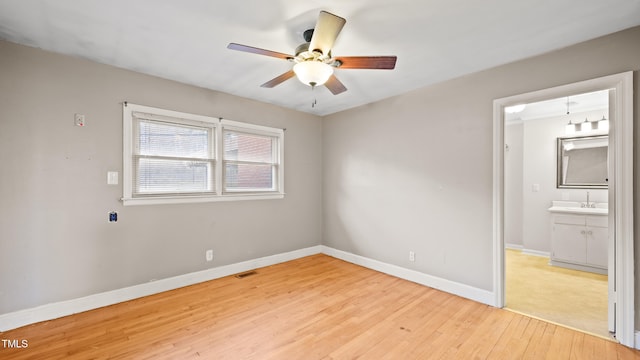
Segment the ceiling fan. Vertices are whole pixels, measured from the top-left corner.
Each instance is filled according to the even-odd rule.
[[[295,63],[292,69],[261,85],[261,87],[272,88],[295,76],[303,83],[312,87],[324,85],[335,95],[340,94],[348,89],[341,83],[333,73],[335,68],[350,69],[394,69],[397,56],[367,56],[333,57],[331,50],[336,39],[347,21],[343,18],[325,11],[321,11],[314,29],[307,29],[303,35],[305,42],[297,47],[295,51],[295,56],[287,54],[249,46],[235,43],[231,43],[226,47],[229,49],[274,57],[286,60]]]

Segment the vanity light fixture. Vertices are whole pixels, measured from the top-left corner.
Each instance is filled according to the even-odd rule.
[[[574,134],[576,130],[576,128],[575,124],[572,123],[570,119],[568,123],[565,127],[565,133],[568,134]]]
[[[608,132],[609,128],[609,122],[607,118],[603,115],[602,119],[593,121],[589,121],[586,117],[584,122],[572,123],[571,119],[565,127],[565,134],[571,135],[578,133],[584,133],[593,131],[604,132]],[[570,105],[569,96],[566,100],[566,105],[567,109],[566,114],[569,115],[570,113],[569,107]],[[574,101],[573,104],[577,104]]]
[[[565,133],[569,135],[579,133],[584,133],[593,131],[602,132],[608,132],[609,128],[609,121],[603,116],[601,120],[590,121],[585,117],[585,121],[573,124],[570,119],[565,128]]]
[[[596,122],[598,125],[598,130],[605,131],[607,131],[608,133],[609,127],[609,120],[605,118],[604,114],[602,118]]]

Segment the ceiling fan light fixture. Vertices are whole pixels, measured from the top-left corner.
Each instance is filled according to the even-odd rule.
[[[333,67],[321,61],[302,61],[293,66],[293,70],[297,77],[302,83],[313,87],[323,85],[333,74]]]

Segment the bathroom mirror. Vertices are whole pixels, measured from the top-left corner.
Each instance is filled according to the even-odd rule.
[[[608,135],[603,135],[599,136],[565,137],[557,138],[557,188],[607,188],[608,184]]]

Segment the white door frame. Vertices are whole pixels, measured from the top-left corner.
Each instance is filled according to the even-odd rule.
[[[614,215],[614,227],[610,229],[610,236],[614,239],[613,243],[616,249],[615,256],[615,270],[616,328],[616,338],[623,345],[634,347],[634,269],[633,230],[634,226],[633,215],[633,71],[622,73],[532,92],[494,100],[493,107],[494,118],[493,177],[493,243],[494,259],[493,280],[494,306],[501,308],[505,306],[504,201],[504,108],[512,105],[542,101],[577,94],[609,89],[615,89],[615,103],[611,105],[615,115],[610,121],[609,140],[609,150],[613,161],[610,165],[613,177],[609,183],[609,213]]]

